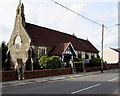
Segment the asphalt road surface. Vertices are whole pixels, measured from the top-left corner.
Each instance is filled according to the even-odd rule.
[[[37,83],[31,84],[20,86],[8,87],[7,89],[7,87],[2,89],[3,94],[118,94],[118,71],[116,70],[112,71],[109,71],[104,73],[93,75],[92,75],[81,77],[74,78],[64,79],[60,81],[52,81],[41,83]]]

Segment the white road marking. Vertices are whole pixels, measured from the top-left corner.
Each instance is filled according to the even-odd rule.
[[[119,78],[115,78],[107,81],[109,81],[109,82],[117,80]]]
[[[102,84],[99,84],[101,83],[95,85],[85,88],[84,88],[80,90],[72,92],[72,94],[74,94],[82,91],[87,90],[91,88],[96,87]]]

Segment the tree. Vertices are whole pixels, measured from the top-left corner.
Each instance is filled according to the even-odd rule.
[[[6,69],[7,67],[6,63],[5,62],[7,57],[7,53],[6,55],[8,48],[5,41],[4,41],[1,43],[0,50],[2,49],[2,69]]]

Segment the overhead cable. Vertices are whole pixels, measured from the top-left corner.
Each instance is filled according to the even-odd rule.
[[[86,19],[98,25],[102,26],[102,24],[97,23],[97,22],[90,19],[76,12],[71,9],[70,9],[67,7],[53,0],[50,0],[55,3],[68,10],[84,18],[85,19]]]
[[[99,23],[90,19],[89,18],[82,15],[67,7],[53,0],[50,0],[53,2],[57,4],[58,5],[59,5],[64,8],[80,16],[83,18],[88,20],[100,26],[101,26],[103,25]],[[115,36],[118,37],[111,31],[110,31],[108,27],[104,26],[105,28],[106,29]],[[120,38],[119,35],[118,38]]]

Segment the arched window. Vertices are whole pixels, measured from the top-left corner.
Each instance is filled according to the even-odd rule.
[[[22,40],[20,36],[19,35],[15,37],[14,44],[15,49],[19,50],[20,49],[22,44]]]

